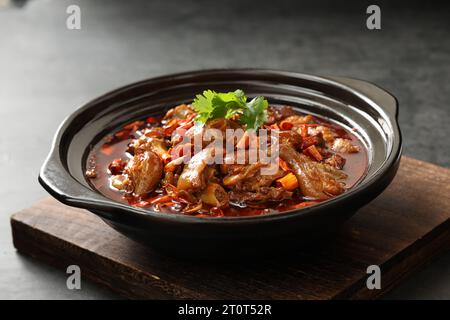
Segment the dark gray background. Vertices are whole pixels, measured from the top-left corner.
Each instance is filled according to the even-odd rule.
[[[375,82],[397,96],[400,103],[400,122],[404,137],[404,154],[445,166],[450,167],[449,129],[450,117],[450,70],[449,7],[429,1],[425,4],[406,2],[391,4],[379,2],[382,10],[382,31],[368,31],[365,25],[367,2],[299,1],[183,1],[40,1],[34,0],[20,7],[0,8],[0,117],[1,121],[0,144],[1,196],[0,221],[0,298],[14,299],[63,298],[117,298],[113,294],[86,282],[80,291],[67,291],[65,274],[17,254],[12,246],[9,222],[10,214],[47,195],[36,181],[39,168],[49,149],[52,137],[60,122],[76,108],[94,97],[119,86],[149,77],[186,70],[223,67],[265,67],[325,75],[351,76]],[[446,254],[409,279],[387,298],[450,298],[450,254]],[[82,29],[77,31],[66,30],[66,10],[68,4],[79,4],[82,12]]]

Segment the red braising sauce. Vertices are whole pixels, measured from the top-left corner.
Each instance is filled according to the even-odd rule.
[[[162,116],[158,117],[151,117],[130,123],[118,130],[106,136],[93,147],[88,157],[86,165],[86,177],[90,184],[97,190],[108,198],[137,207],[160,212],[185,214],[181,210],[183,203],[172,202],[170,206],[163,206],[149,203],[153,200],[166,195],[164,189],[158,186],[156,190],[144,197],[138,198],[112,187],[111,182],[112,171],[122,169],[123,163],[115,163],[119,166],[111,165],[115,160],[119,159],[127,161],[133,157],[129,152],[129,145],[133,139],[139,136],[138,131],[145,128],[162,127]],[[195,212],[189,214],[200,217],[211,216],[251,216],[284,211],[300,208],[315,204],[320,201],[310,201],[304,198],[299,191],[295,189],[291,199],[275,202],[267,202],[260,204],[253,204],[245,206],[239,206],[231,202],[227,208],[209,208],[209,213]],[[347,175],[344,188],[349,189],[359,182],[366,173],[368,165],[368,157],[365,147],[355,134],[335,124],[319,118],[314,117],[317,123],[331,127],[359,148],[359,152],[342,154],[338,152],[335,153],[345,158],[345,164],[342,169]],[[290,129],[291,124],[284,124],[285,129]]]

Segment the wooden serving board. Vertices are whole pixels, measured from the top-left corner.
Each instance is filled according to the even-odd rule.
[[[31,207],[13,215],[11,219],[14,244],[18,251],[60,268],[73,264],[81,266],[82,279],[89,279],[109,288],[128,298],[249,299],[341,299],[378,298],[438,253],[450,247],[450,170],[403,156],[399,171],[394,181],[382,195],[361,210],[340,228],[336,238],[326,244],[299,250],[286,259],[266,259],[254,261],[228,263],[196,262],[165,256],[132,241],[119,234],[94,215],[86,211],[65,206],[49,197]],[[375,264],[381,267],[381,290],[370,290],[366,289],[367,267]]]

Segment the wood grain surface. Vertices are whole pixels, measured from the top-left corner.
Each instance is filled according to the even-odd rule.
[[[65,270],[70,263],[80,265],[83,280],[89,279],[109,288],[128,298],[169,299],[357,299],[371,299],[380,297],[407,276],[442,251],[450,248],[450,170],[403,156],[398,174],[393,182],[384,193],[360,211],[340,228],[335,238],[325,244],[302,248],[283,259],[262,259],[257,261],[213,262],[196,262],[163,255],[130,240],[113,230],[93,214],[86,211],[65,206],[51,198],[44,199],[33,206],[13,215],[11,219],[14,244],[18,251]],[[382,274],[381,290],[370,290],[366,289],[367,267],[374,264],[380,266]]]

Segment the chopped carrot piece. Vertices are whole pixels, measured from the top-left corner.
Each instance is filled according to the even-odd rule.
[[[298,181],[296,177],[293,173],[288,173],[288,174],[281,178],[277,180],[277,184],[284,188],[285,190],[292,191],[298,188]]]
[[[303,151],[308,154],[310,156],[317,161],[322,161],[323,158],[319,151],[317,149],[315,145],[312,145],[310,146]]]
[[[144,122],[142,121],[135,121],[133,122],[128,124],[123,127],[123,129],[127,130],[134,131],[138,130],[139,128],[140,127],[144,125]]]

